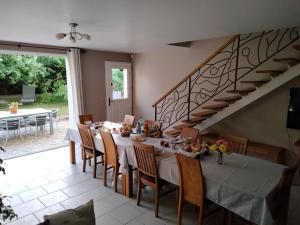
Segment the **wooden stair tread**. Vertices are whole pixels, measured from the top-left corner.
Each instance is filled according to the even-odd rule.
[[[192,127],[198,124],[196,123],[184,123],[180,124],[172,127],[175,129],[180,130],[186,127]]]
[[[291,66],[293,66],[299,63],[300,63],[300,59],[294,58],[276,58],[272,60],[275,62],[282,63],[286,63],[290,65]]]
[[[193,117],[188,120],[184,120],[181,122],[192,123],[196,123],[203,122],[201,121],[208,119],[204,117]]]
[[[192,114],[192,116],[201,117],[208,117],[218,112],[215,110],[207,110],[209,111],[204,111]]]
[[[300,45],[297,45],[293,46],[293,48],[299,51],[300,51]]]
[[[287,70],[257,70],[256,73],[261,73],[276,74],[280,74],[285,72]]]
[[[181,130],[170,130],[163,133],[167,135],[170,136],[176,136],[181,133]]]
[[[223,102],[225,103],[221,103],[209,105],[202,107],[204,109],[219,109],[229,106],[229,103]]]
[[[252,84],[261,85],[269,82],[271,80],[269,79],[267,80],[244,80],[240,81],[240,83],[245,84]]]
[[[236,95],[232,96],[226,97],[214,99],[214,101],[221,102],[230,102],[241,99],[243,97],[240,95]]]
[[[226,92],[228,93],[246,93],[251,92],[256,90],[256,88],[254,87],[251,87],[247,88],[234,90],[230,90]]]

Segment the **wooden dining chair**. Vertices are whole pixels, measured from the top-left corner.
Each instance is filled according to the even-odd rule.
[[[182,215],[182,207],[184,202],[188,202],[193,204],[199,208],[198,225],[203,225],[204,212],[205,202],[205,190],[204,179],[201,166],[199,160],[180,154],[176,153],[176,158],[178,167],[179,179],[179,195],[178,204],[177,221],[177,225],[181,225]]]
[[[120,173],[119,172],[119,162],[117,148],[114,141],[112,136],[111,133],[103,131],[100,131],[100,134],[103,142],[104,148],[104,186],[107,186],[107,170],[112,169],[114,170],[114,191],[117,192],[117,188],[118,176],[122,174]]]
[[[188,138],[192,138],[192,141],[194,144],[197,143],[199,136],[199,130],[195,128],[189,127],[184,127],[181,131],[181,137],[184,139]]]
[[[230,149],[230,151],[234,152],[239,154],[246,155],[247,146],[248,142],[248,139],[243,137],[234,136],[228,135],[222,135],[218,138],[221,139],[223,139],[227,141],[229,145]]]
[[[93,172],[93,177],[96,178],[96,172],[98,163],[99,164],[103,164],[103,153],[95,148],[95,145],[92,133],[89,125],[77,124],[80,135],[82,143],[81,142],[83,157],[83,172],[87,171],[86,170],[86,161],[88,158],[90,167],[91,165],[91,159],[93,159],[93,165],[94,163]],[[96,158],[100,156],[101,157],[101,161],[98,162]]]
[[[89,122],[93,122],[94,121],[93,116],[92,114],[81,114],[83,115],[79,115],[79,120],[80,124],[86,124],[84,123],[91,121]]]
[[[154,146],[148,145],[133,141],[133,143],[137,164],[137,174],[138,184],[137,201],[137,205],[140,205],[142,188],[146,186],[149,186],[155,190],[155,217],[158,217],[159,203],[160,197],[173,191],[178,188],[171,188],[163,193],[160,193],[160,188],[168,182],[159,179],[158,175],[156,159],[155,153]]]
[[[128,126],[133,127],[134,125],[134,123],[135,117],[131,115],[126,115],[125,114],[123,123],[127,125]]]

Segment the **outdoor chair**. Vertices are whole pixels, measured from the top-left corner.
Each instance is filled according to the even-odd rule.
[[[20,102],[23,103],[34,103],[36,99],[35,92],[35,87],[34,87],[27,85],[23,85],[22,90],[22,96]]]
[[[23,139],[20,131],[21,123],[21,118],[10,118],[12,119],[8,119],[2,120],[0,122],[0,130],[2,130],[6,131],[6,135],[5,146],[6,144],[9,136],[9,132],[12,131],[14,132],[14,135],[16,135],[16,131],[17,132],[20,138]]]
[[[36,136],[38,135],[39,129],[39,127],[42,132],[44,131],[46,127],[47,115],[37,115],[33,117],[29,123],[30,126],[35,126],[36,130]]]
[[[52,112],[52,117],[53,121],[55,121],[57,128],[58,130],[58,118],[57,117],[58,113],[58,109],[53,109],[51,110]],[[50,124],[50,118],[47,118],[47,120]]]

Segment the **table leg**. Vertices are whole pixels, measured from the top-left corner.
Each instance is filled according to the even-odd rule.
[[[128,166],[128,169],[126,173],[122,173],[122,192],[125,196],[130,197],[132,197],[133,193],[133,171],[132,166]]]
[[[50,131],[50,135],[52,135],[54,133],[53,128],[53,119],[52,112],[50,112],[49,115],[49,119]]]
[[[70,146],[70,163],[72,164],[76,164],[76,160],[75,147],[75,142],[73,141],[69,141],[69,146],[70,144],[69,148]]]

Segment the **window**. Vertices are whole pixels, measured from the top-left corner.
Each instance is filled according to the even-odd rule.
[[[111,82],[112,87],[112,100],[128,99],[128,73],[127,69],[112,68],[112,84]]]

